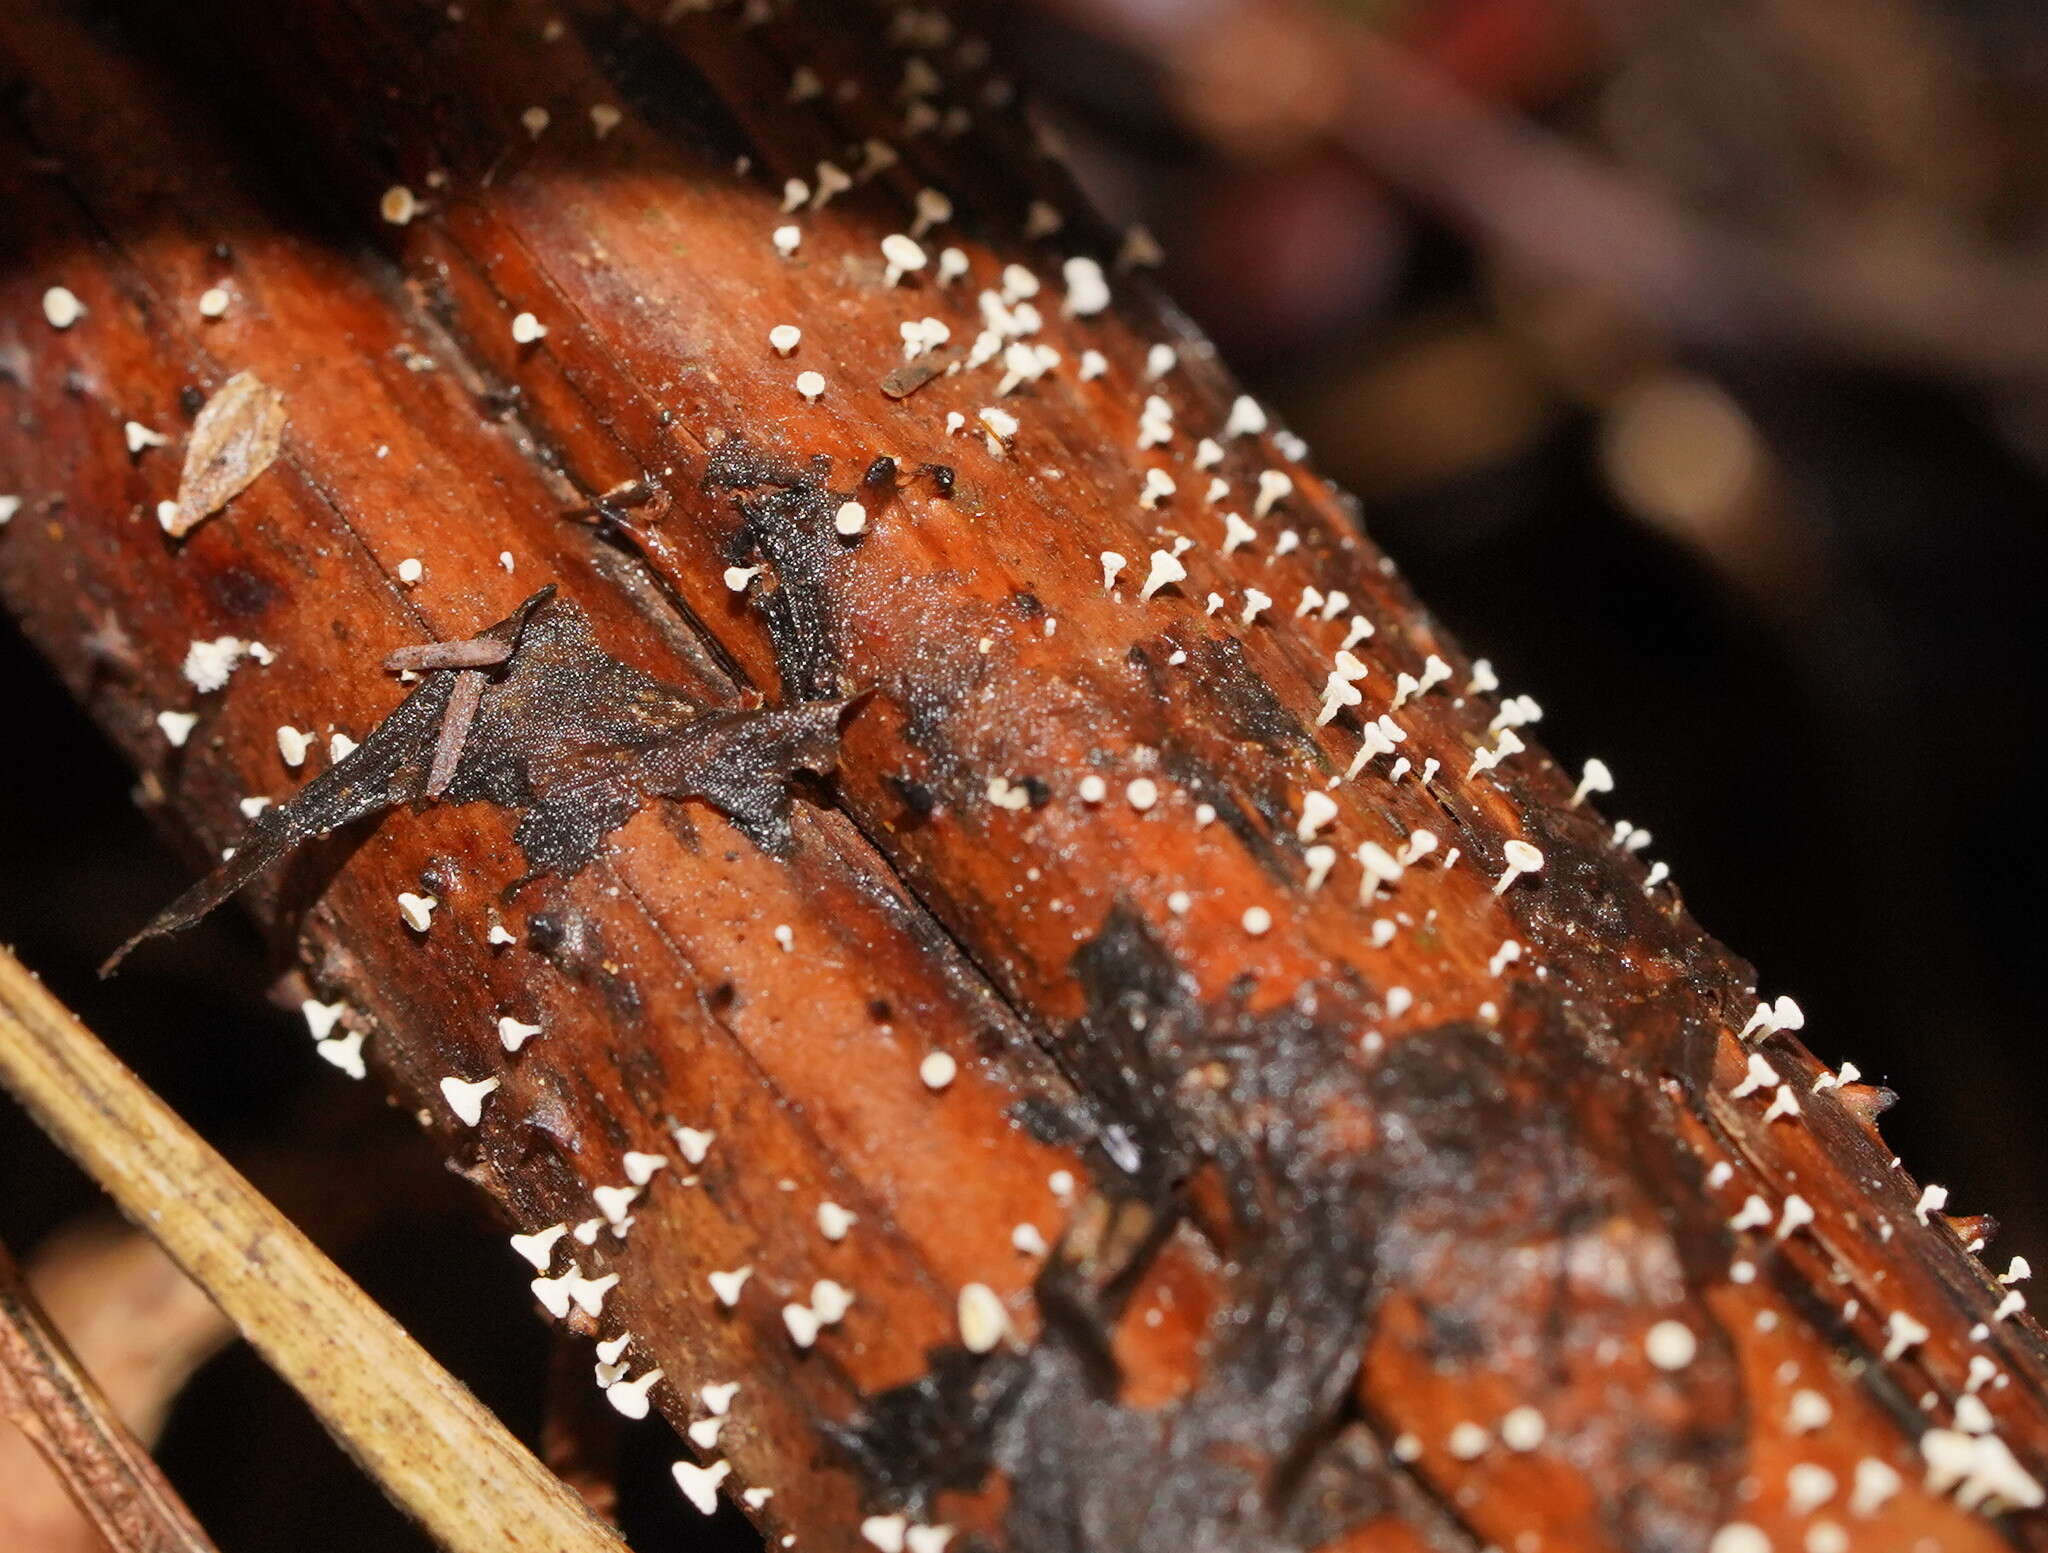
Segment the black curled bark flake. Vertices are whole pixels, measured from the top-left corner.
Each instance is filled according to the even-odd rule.
[[[1372,1445],[1356,1389],[1363,1354],[1392,1301],[1420,1305],[1403,1327],[1422,1331],[1420,1363],[1503,1377],[1537,1407],[1567,1392],[1547,1363],[1559,1330],[1590,1331],[1609,1343],[1692,1298],[1683,1265],[1695,1250],[1660,1226],[1656,1205],[1670,1196],[1654,1129],[1631,1125],[1638,1102],[1543,1005],[1523,1003],[1496,1028],[1457,1023],[1404,1036],[1373,1061],[1358,1051],[1370,1001],[1361,987],[1325,986],[1262,1010],[1245,984],[1208,1003],[1138,917],[1118,909],[1074,958],[1087,1012],[1052,1042],[1082,1098],[1068,1125],[1094,1142],[1100,1195],[1077,1212],[1036,1285],[1042,1333],[1028,1350],[973,1359],[954,1349],[936,1354],[925,1378],[881,1395],[832,1437],[883,1504],[924,1514],[934,1494],[999,1470],[1008,1482],[1008,1545],[1051,1553],[1167,1548],[1206,1553],[1309,1549],[1329,1540],[1351,1513],[1390,1509],[1443,1533],[1445,1547],[1477,1544],[1420,1502],[1420,1489]],[[1616,1544],[1669,1553],[1702,1546],[1730,1502],[1740,1471],[1740,1397],[1730,1354],[1710,1348],[1655,1408],[1615,1404],[1608,1418],[1556,1419],[1589,1477],[1606,1490]],[[1110,1334],[1142,1269],[1189,1206],[1185,1185],[1198,1171],[1224,1187],[1227,1223],[1201,1223],[1232,1267],[1228,1301],[1212,1320],[1203,1382],[1176,1402],[1144,1411],[1120,1403]],[[1648,1475],[1667,1482],[1656,1496],[1628,1492]]]
[[[425,680],[350,753],[286,802],[261,813],[242,836],[231,858],[160,913],[108,960],[109,971],[138,943],[192,925],[293,849],[353,822],[409,802],[489,803],[524,812],[515,836],[527,862],[527,877],[576,875],[596,854],[601,842],[651,798],[700,798],[723,812],[759,847],[778,853],[789,845],[790,778],[799,770],[825,774],[836,765],[841,702],[753,710],[716,710],[600,649],[583,614],[549,586],[474,639],[398,651],[390,665],[424,671]]]

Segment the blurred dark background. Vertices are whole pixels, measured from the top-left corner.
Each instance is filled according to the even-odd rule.
[[[1538,735],[1569,765],[1598,754],[1619,778],[1607,810],[1646,828],[1697,916],[1805,1006],[1809,1044],[1902,1093],[1884,1133],[1918,1177],[1950,1186],[1952,1209],[2002,1221],[1988,1258],[2048,1261],[2043,1159],[2032,1138],[2044,995],[2039,866],[2048,650],[2048,248],[2048,15],[2027,0],[1673,1],[1608,9],[1592,0],[1389,0],[1295,7],[1250,0],[1068,0],[976,14],[1103,206],[1160,237],[1167,281],[1239,370],[1363,502],[1366,524],[1458,636],[1546,710]],[[398,1114],[315,1058],[301,1022],[277,1008],[255,935],[230,913],[102,985],[90,967],[188,872],[133,805],[126,772],[11,630],[0,628],[12,751],[0,764],[0,935],[525,1438],[538,1437],[551,1355],[504,1240]],[[172,1404],[160,1455],[227,1550],[421,1546],[245,1348],[208,1359]],[[92,1256],[93,1190],[0,1106],[0,1238],[27,1257]],[[748,1546],[730,1511],[709,1538],[667,1485],[659,1430],[628,1431],[621,1503],[636,1548]],[[204,1321],[165,1314],[161,1343],[206,1353]],[[580,1350],[561,1379],[588,1391]]]

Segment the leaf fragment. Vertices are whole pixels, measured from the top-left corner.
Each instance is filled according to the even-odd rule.
[[[254,482],[277,457],[286,420],[283,396],[246,370],[231,377],[200,410],[189,439],[175,505],[163,515],[163,528],[174,538],[181,538]]]

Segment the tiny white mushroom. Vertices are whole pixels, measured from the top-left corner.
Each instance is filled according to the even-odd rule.
[[[530,1289],[546,1310],[557,1319],[565,1319],[571,1306],[570,1284],[580,1278],[580,1272],[573,1265],[568,1272],[558,1277],[540,1277],[530,1282]]]
[[[452,1075],[440,1079],[440,1089],[449,1108],[465,1125],[474,1127],[479,1124],[485,1098],[498,1089],[500,1081],[495,1077],[473,1082]]]
[[[1155,268],[1164,263],[1164,250],[1156,239],[1144,225],[1135,223],[1126,228],[1115,264],[1117,269]]]
[[[604,1301],[610,1290],[620,1282],[618,1273],[611,1273],[595,1279],[578,1276],[571,1278],[568,1287],[572,1300],[587,1315],[595,1317],[601,1314]]]
[[[1228,414],[1223,430],[1223,435],[1226,439],[1259,434],[1266,430],[1268,423],[1267,415],[1255,400],[1245,395],[1240,395],[1234,401]]]
[[[798,1347],[807,1349],[813,1346],[819,1333],[821,1325],[816,1315],[808,1306],[792,1302],[782,1306],[781,1315],[791,1338]]]
[[[894,286],[906,274],[923,269],[928,261],[925,249],[914,239],[903,233],[892,233],[882,239],[880,247],[885,260],[884,284]]]
[[[808,401],[815,402],[823,395],[826,389],[826,379],[816,370],[808,370],[799,374],[795,381],[795,386],[799,394]]]
[[[316,1054],[352,1078],[359,1080],[367,1075],[362,1055],[366,1032],[357,1028],[330,1039],[317,1042],[315,1046]]]
[[[1282,470],[1264,470],[1257,476],[1257,493],[1254,504],[1253,516],[1258,519],[1267,516],[1277,504],[1291,494],[1294,488],[1294,480]]]
[[[664,1372],[655,1368],[630,1381],[620,1379],[605,1389],[604,1394],[615,1410],[628,1419],[644,1420],[650,1412],[649,1390],[663,1378]]]
[[[1857,1463],[1849,1505],[1851,1513],[1860,1517],[1875,1516],[1903,1487],[1901,1476],[1887,1463],[1875,1457],[1864,1457]]]
[[[401,891],[396,898],[401,916],[409,928],[416,932],[425,933],[431,926],[433,913],[439,903],[438,898],[430,895]]]
[[[1108,306],[1111,299],[1110,289],[1100,264],[1092,258],[1077,256],[1064,261],[1062,271],[1066,292],[1063,310],[1067,315],[1085,317],[1100,313]]]
[[[328,1038],[347,1012],[348,1004],[343,1001],[325,1003],[309,998],[301,1001],[300,1011],[308,1026],[312,1038],[316,1041]]]
[[[1338,854],[1335,848],[1325,844],[1318,844],[1305,848],[1303,855],[1307,868],[1305,887],[1307,892],[1313,894],[1319,890],[1338,859]]]
[[[730,1473],[730,1464],[722,1459],[705,1468],[689,1461],[678,1461],[672,1465],[672,1474],[680,1489],[701,1514],[708,1516],[716,1512],[720,1486]]]
[[[1113,591],[1118,577],[1127,563],[1127,558],[1119,552],[1105,549],[1099,556],[1101,566],[1105,591]]]
[[[528,1024],[508,1015],[499,1017],[496,1024],[497,1033],[506,1052],[517,1052],[526,1041],[542,1033],[542,1027],[536,1024]]]
[[[1794,1392],[1787,1406],[1787,1425],[1795,1433],[1804,1434],[1814,1432],[1824,1427],[1833,1419],[1832,1406],[1824,1395],[1811,1389],[1803,1388]]]
[[[589,108],[589,116],[595,138],[602,141],[622,123],[623,116],[620,110],[611,104],[599,103]]]
[[[741,1388],[741,1383],[737,1382],[707,1384],[700,1388],[699,1396],[707,1409],[714,1416],[726,1416],[733,1399]]]
[[[957,1075],[958,1068],[955,1059],[948,1053],[935,1051],[928,1054],[921,1060],[918,1071],[920,1081],[929,1089],[935,1092],[942,1091],[952,1083]]]
[[[666,1156],[649,1152],[628,1150],[622,1158],[622,1166],[629,1181],[637,1187],[644,1187],[669,1163]]]
[[[515,344],[523,346],[534,343],[545,337],[549,330],[530,311],[522,311],[515,315],[510,326],[511,337]]]
[[[1140,591],[1140,600],[1149,600],[1164,587],[1184,580],[1187,575],[1185,566],[1174,556],[1164,550],[1154,550],[1151,555],[1151,563],[1147,578]]]
[[[1311,789],[1302,795],[1300,818],[1296,827],[1297,840],[1308,843],[1337,815],[1338,805],[1325,793]]]
[[[694,1166],[703,1163],[716,1136],[714,1132],[678,1125],[671,1134],[686,1162]]]
[[[380,215],[385,222],[398,226],[408,225],[419,212],[419,203],[410,188],[402,184],[395,184],[384,190],[379,203]]]
[[[735,1269],[712,1271],[706,1276],[719,1303],[729,1308],[736,1306],[746,1283],[750,1279],[753,1269],[749,1264]]]
[[[825,1201],[819,1204],[816,1213],[817,1223],[821,1234],[829,1241],[837,1242],[843,1240],[857,1219],[855,1214],[835,1202]]]
[[[1613,792],[1614,784],[1611,772],[1604,762],[1596,758],[1585,761],[1581,778],[1571,798],[1571,805],[1577,807],[1589,793],[1607,794]]]
[[[1698,1343],[1695,1333],[1682,1322],[1667,1319],[1658,1322],[1649,1329],[1644,1338],[1644,1351],[1651,1363],[1658,1368],[1667,1371],[1677,1371],[1688,1367],[1697,1355]]]
[[[771,328],[769,339],[772,348],[780,354],[786,356],[792,353],[801,342],[802,332],[800,328],[794,325],[784,323]]]
[[[75,294],[66,287],[59,285],[47,289],[42,296],[42,307],[46,320],[53,329],[67,330],[89,311]]]
[[[186,744],[199,719],[196,713],[171,710],[156,713],[156,723],[167,742],[174,748],[181,748]]]
[[[867,528],[868,516],[865,506],[861,502],[849,500],[838,507],[835,516],[835,529],[841,536],[852,537],[861,534]]]
[[[1483,1454],[1491,1443],[1491,1436],[1482,1426],[1470,1421],[1463,1421],[1454,1426],[1447,1438],[1446,1447],[1450,1455],[1461,1461],[1471,1461]]]
[[[957,1303],[957,1317],[962,1343],[972,1353],[989,1353],[1002,1341],[1008,1329],[1007,1312],[1001,1300],[988,1285],[976,1282],[965,1285],[959,1292]]]
[[[553,1249],[568,1231],[566,1225],[558,1223],[531,1234],[515,1234],[509,1238],[513,1250],[532,1265],[539,1273],[545,1273],[552,1261]]]
[[[1498,896],[1503,894],[1519,876],[1536,872],[1543,867],[1544,857],[1541,851],[1529,843],[1519,840],[1510,840],[1504,845],[1505,870],[1491,893]]]
[[[276,730],[276,741],[282,758],[287,766],[295,768],[303,764],[314,741],[314,735],[284,724]]]
[[[1024,227],[1024,236],[1029,240],[1036,240],[1055,234],[1064,226],[1065,218],[1059,210],[1045,200],[1035,199],[1028,205]]]
[[[822,1325],[831,1325],[841,1321],[854,1302],[854,1295],[842,1285],[831,1279],[821,1279],[814,1283],[811,1293],[811,1309]]]
[[[1931,1333],[1926,1326],[1905,1312],[1892,1312],[1887,1320],[1887,1340],[1882,1356],[1888,1362],[1896,1361],[1911,1348],[1925,1341]]]
[[[1532,1406],[1522,1405],[1511,1410],[1502,1418],[1499,1428],[1500,1439],[1508,1449],[1518,1452],[1531,1452],[1541,1445],[1547,1431],[1546,1421],[1541,1412]]]

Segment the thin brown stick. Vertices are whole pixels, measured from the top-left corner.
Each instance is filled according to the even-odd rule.
[[[126,1068],[10,954],[0,950],[0,1080],[47,1133],[210,1294],[272,1368],[304,1398],[344,1449],[443,1547],[466,1553],[616,1553],[624,1546],[472,1396]]]
[[[115,1553],[213,1553],[214,1546],[138,1440],[128,1430],[40,1306],[4,1246],[0,1244],[0,1415],[17,1425],[63,1481],[80,1510]]]

